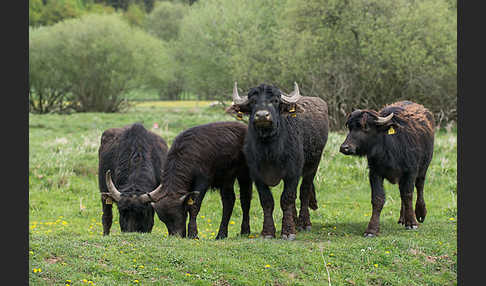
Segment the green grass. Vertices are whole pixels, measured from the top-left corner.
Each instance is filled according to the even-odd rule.
[[[158,122],[159,128],[155,129],[170,145],[177,134],[187,128],[204,123],[234,119],[223,113],[221,108],[212,108],[202,105],[189,107],[170,104],[159,106],[137,105],[125,113],[115,114],[90,113],[66,115],[29,115],[29,281],[31,285],[301,285],[328,285],[329,277],[332,285],[457,285],[457,206],[456,202],[457,152],[457,137],[455,132],[437,132],[435,150],[425,187],[425,196],[428,212],[425,222],[415,231],[407,231],[397,223],[400,207],[398,186],[385,183],[387,199],[381,218],[381,236],[372,239],[361,237],[371,215],[370,190],[367,176],[366,159],[344,156],[337,151],[345,137],[345,133],[331,132],[316,179],[318,210],[311,211],[312,231],[297,234],[296,241],[289,242],[278,239],[265,240],[259,237],[263,216],[257,193],[254,187],[251,211],[251,224],[252,234],[248,237],[240,237],[241,209],[237,200],[229,228],[229,237],[222,241],[215,241],[221,216],[221,204],[218,192],[208,192],[198,217],[199,240],[168,237],[165,225],[156,218],[153,232],[149,234],[121,234],[118,222],[118,211],[114,209],[114,222],[110,236],[102,237],[101,206],[97,181],[97,151],[102,130],[141,121],[148,129]],[[278,233],[280,231],[282,213],[277,202],[274,213]],[[282,188],[282,184],[272,189],[274,197],[278,203]]]

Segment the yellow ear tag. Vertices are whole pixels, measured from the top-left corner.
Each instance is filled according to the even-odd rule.
[[[243,120],[243,113],[239,111],[238,111],[237,115],[237,119],[239,120]]]
[[[391,135],[396,133],[396,132],[393,127],[390,127],[388,130],[388,135]]]
[[[194,203],[195,202],[191,199],[193,198],[189,198],[187,202],[188,205],[193,205]]]
[[[295,115],[297,114],[293,113],[290,115],[295,118],[297,116]]]
[[[105,201],[105,204],[110,204],[110,206],[113,202],[111,197],[107,197]]]

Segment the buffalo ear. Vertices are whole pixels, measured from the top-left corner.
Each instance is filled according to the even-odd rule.
[[[247,115],[250,114],[250,110],[247,104],[235,104],[233,103],[232,105],[228,107],[225,111],[225,113],[234,114],[243,114]]]
[[[179,200],[185,205],[189,205],[187,206],[193,205],[196,199],[199,194],[199,192],[198,191],[194,191],[186,194],[179,198]]]
[[[292,104],[281,102],[280,107],[280,113],[283,115],[292,115],[297,113],[301,113],[305,112],[305,108],[300,104],[294,103],[290,103]]]

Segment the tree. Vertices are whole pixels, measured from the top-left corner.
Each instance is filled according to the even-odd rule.
[[[317,1],[289,0],[283,18],[281,30],[282,39],[280,51],[282,64],[293,68],[284,71],[283,78],[300,78],[303,94],[322,97],[328,102],[332,128],[342,128],[347,113],[357,108],[370,108],[379,109],[384,105],[403,99],[419,102],[432,110],[438,117],[443,116],[455,119],[455,99],[457,91],[456,72],[456,46],[457,38],[455,13],[444,0],[421,1],[351,0],[343,1],[333,0]]]
[[[32,34],[29,51],[31,66],[29,77],[40,80],[31,81],[31,101],[35,102],[35,96],[39,94],[39,90],[60,90],[67,86],[70,102],[69,107],[75,111],[84,112],[90,111],[105,112],[117,112],[124,106],[124,94],[135,89],[144,89],[157,88],[172,78],[169,59],[164,43],[137,28],[133,28],[117,15],[97,15],[93,14],[77,19],[67,20],[52,26],[43,28],[42,40],[51,44],[43,46],[39,45],[35,42],[41,40],[36,35],[36,29]],[[45,71],[42,65],[46,65],[55,73],[56,77],[42,76]]]

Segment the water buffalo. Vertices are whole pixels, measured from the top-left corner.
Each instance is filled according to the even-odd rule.
[[[122,232],[151,232],[154,222],[154,211],[150,203],[152,194],[157,191],[157,186],[160,190],[162,164],[166,158],[168,146],[164,140],[156,134],[145,129],[142,124],[137,123],[120,128],[111,128],[104,131],[101,137],[101,144],[98,151],[99,161],[98,179],[101,196],[103,215],[102,213],[103,235],[109,235],[112,222],[112,203],[116,202],[119,212],[119,223]]]
[[[292,241],[296,236],[296,229],[311,229],[311,222],[308,208],[317,209],[317,204],[313,180],[318,168],[323,150],[326,144],[328,135],[328,109],[325,101],[317,97],[309,97],[301,96],[297,83],[295,83],[294,91],[288,95],[282,92],[275,86],[263,84],[250,89],[247,95],[239,96],[236,81],[233,91],[233,104],[227,109],[227,113],[234,113],[241,117],[249,114],[248,133],[245,140],[244,150],[250,172],[251,179],[255,182],[259,195],[264,214],[263,228],[261,234],[267,238],[275,237],[275,227],[273,218],[274,198],[268,186],[276,186],[283,179],[284,189],[280,198],[280,205],[283,212],[281,237]],[[301,176],[302,178],[300,193],[301,206],[298,218],[295,205],[297,188]]]
[[[384,107],[378,112],[371,110],[356,110],[348,115],[346,125],[349,130],[347,137],[340,147],[340,152],[346,155],[366,156],[368,161],[369,175],[371,190],[372,215],[364,235],[368,237],[376,236],[379,232],[379,220],[381,211],[385,202],[385,192],[383,186],[384,178],[393,184],[398,183],[400,191],[401,203],[400,217],[398,223],[405,225],[406,229],[414,229],[418,227],[417,220],[423,222],[427,213],[423,193],[426,173],[433,154],[435,124],[433,115],[422,105],[408,101],[400,101]],[[417,197],[414,214],[412,198],[413,199],[414,184],[417,189]]]
[[[241,234],[250,234],[249,218],[252,184],[248,173],[248,169],[243,151],[243,144],[247,129],[246,125],[236,122],[215,122],[189,128],[178,135],[171,146],[163,170],[162,185],[160,191],[152,196],[157,202],[153,204],[159,218],[166,225],[170,235],[186,236],[186,225],[187,217],[189,213],[189,221],[187,229],[188,238],[196,238],[198,233],[196,219],[206,192],[210,188],[218,189],[221,196],[223,207],[221,223],[216,239],[226,238],[228,234],[228,225],[233,209],[235,201],[234,184],[237,178],[240,189],[240,200],[243,213],[243,218],[241,226]]]

